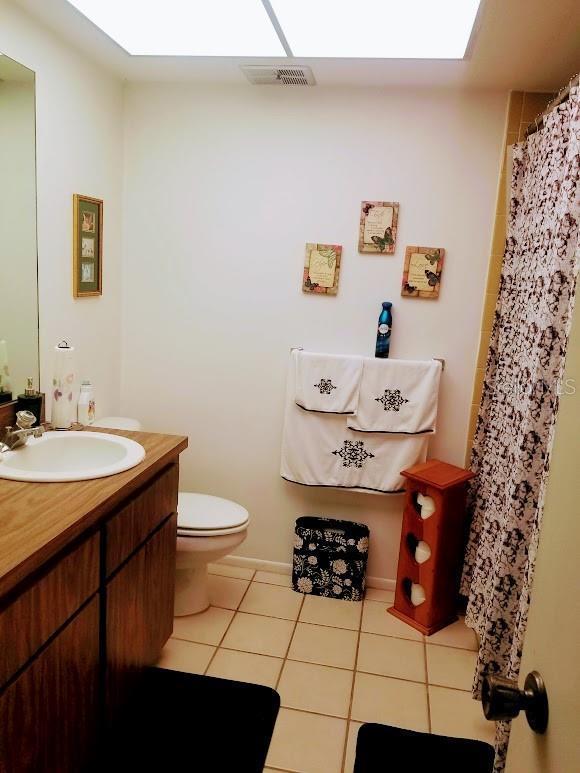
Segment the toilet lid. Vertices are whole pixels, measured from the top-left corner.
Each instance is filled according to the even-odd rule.
[[[210,531],[230,529],[244,525],[249,519],[248,511],[240,505],[230,500],[208,495],[188,492],[179,492],[178,499],[178,530]]]
[[[100,428],[104,428],[134,431],[139,431],[142,429],[141,424],[138,420],[127,417],[111,416],[102,418],[94,422],[92,426]]]

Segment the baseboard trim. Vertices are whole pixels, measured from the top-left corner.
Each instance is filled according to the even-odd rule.
[[[242,556],[232,555],[224,557],[224,558],[215,563],[267,572],[284,575],[290,575],[292,570],[291,563],[276,562]],[[366,586],[372,588],[390,591],[394,591],[396,587],[396,580],[375,576],[366,576]]]

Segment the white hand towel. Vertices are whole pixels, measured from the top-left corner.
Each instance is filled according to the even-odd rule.
[[[295,362],[291,361],[288,378],[281,464],[281,476],[287,480],[304,485],[345,488],[368,493],[396,493],[404,491],[405,479],[400,475],[400,471],[426,460],[428,441],[427,436],[385,435],[377,434],[362,436],[348,429],[345,416],[335,415],[301,410],[294,402],[295,386]]]
[[[305,410],[339,414],[352,414],[356,410],[361,379],[363,358],[359,356],[320,354],[295,350],[296,383],[295,398],[296,404]]]
[[[431,433],[435,431],[441,368],[441,363],[435,360],[423,361],[365,358],[356,415],[348,417],[348,427],[355,432],[371,432],[413,434]]]

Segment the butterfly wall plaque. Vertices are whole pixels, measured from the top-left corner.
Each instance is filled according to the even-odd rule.
[[[342,250],[342,246],[336,245],[313,243],[307,243],[306,248],[303,278],[303,291],[321,294],[332,294],[337,294]]]
[[[392,254],[395,252],[398,216],[399,202],[369,201],[363,201],[361,207],[359,234],[359,252],[364,253]]]
[[[441,248],[407,246],[406,250],[401,295],[409,297],[430,298],[438,298],[445,250]]]

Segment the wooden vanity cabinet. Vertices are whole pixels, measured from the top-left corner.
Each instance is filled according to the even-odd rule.
[[[78,773],[84,770],[96,752],[99,715],[99,629],[100,607],[99,600],[96,595],[47,645],[42,651],[0,696],[0,772],[5,773]]]
[[[111,512],[105,513],[89,532],[16,587],[8,597],[0,600],[0,773],[79,773],[93,767],[97,749],[103,745],[103,729],[109,726],[130,695],[131,689],[143,668],[155,663],[172,630],[177,515],[178,461],[169,464]]]

